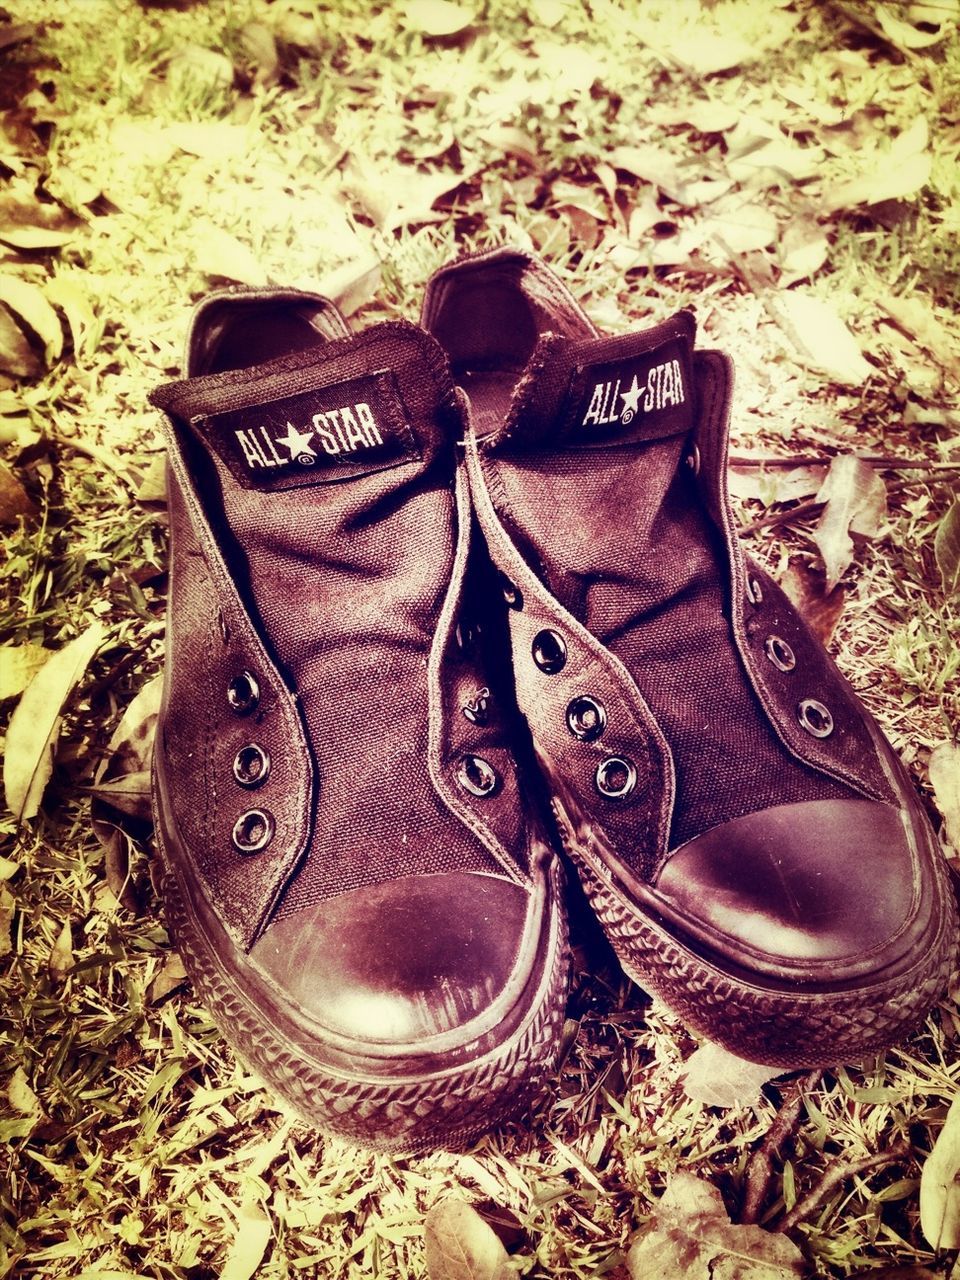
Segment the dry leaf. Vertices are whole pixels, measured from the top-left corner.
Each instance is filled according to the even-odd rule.
[[[175,952],[169,952],[160,971],[150,984],[147,990],[147,998],[150,1004],[156,1004],[182,984],[187,978],[187,973],[179,954]]]
[[[942,590],[947,597],[957,595],[960,590],[960,499],[954,501],[939,524],[935,538],[935,556],[941,579]]]
[[[268,283],[268,275],[249,248],[241,243],[235,236],[210,222],[203,222],[195,227],[192,242],[193,255],[196,266],[207,275],[249,285],[262,286]]]
[[[952,334],[940,323],[932,312],[930,303],[918,297],[900,298],[887,296],[878,299],[878,304],[905,334],[927,350],[945,370],[951,373],[954,378],[960,379],[960,358],[957,353],[957,346]]]
[[[475,12],[468,7],[454,3],[449,0],[408,0],[404,7],[408,27],[428,37],[448,37],[459,33],[467,28],[475,19]]]
[[[5,883],[0,883],[0,957],[9,954],[12,948],[11,927],[16,909],[16,899]]]
[[[709,1106],[723,1108],[749,1106],[758,1100],[763,1085],[784,1072],[784,1067],[759,1064],[742,1059],[714,1042],[708,1041],[700,1045],[686,1062],[682,1082],[685,1095],[691,1100]]]
[[[904,52],[930,47],[945,39],[951,26],[946,22],[935,32],[924,31],[908,22],[904,21],[883,4],[877,4],[874,10],[876,20],[887,39],[899,49]]]
[[[246,24],[241,33],[241,44],[245,53],[256,65],[255,83],[267,85],[274,83],[278,77],[279,57],[275,38],[270,28],[261,22],[251,21]]]
[[[953,742],[943,742],[932,751],[928,765],[929,778],[937,807],[943,819],[942,835],[947,843],[960,852],[960,745]]]
[[[951,1105],[944,1124],[929,1155],[923,1165],[920,1183],[919,1203],[921,1228],[928,1243],[937,1251],[960,1248],[960,1097],[956,1097]]]
[[[12,525],[21,517],[29,517],[37,514],[37,508],[24,489],[20,481],[8,465],[0,459],[0,527]]]
[[[746,204],[734,209],[719,210],[700,224],[702,230],[735,255],[753,252],[762,249],[776,241],[779,231],[779,225],[775,215],[766,206]]]
[[[251,136],[248,127],[224,121],[208,121],[204,122],[176,123],[165,126],[165,135],[179,150],[203,159],[215,159],[234,158],[242,156],[249,150]]]
[[[828,645],[844,608],[846,593],[842,586],[835,586],[830,592],[826,592],[823,574],[815,572],[799,561],[793,561],[781,578],[780,585],[807,624],[824,645]]]
[[[54,753],[61,722],[61,709],[108,633],[98,620],[47,660],[26,688],[11,718],[6,738],[3,777],[6,803],[18,821],[34,817],[38,811],[43,792],[52,773]]]
[[[30,379],[38,376],[42,371],[42,365],[22,331],[7,308],[0,303],[0,372],[16,378]]]
[[[380,261],[372,255],[351,261],[324,276],[317,286],[317,291],[335,303],[343,316],[350,316],[375,296],[380,284],[382,270]]]
[[[822,197],[823,207],[828,213],[862,204],[875,204],[889,200],[903,199],[916,194],[929,181],[932,159],[928,146],[930,133],[926,120],[922,117],[895,139],[890,148],[873,155],[868,166],[856,177],[830,191],[825,189]]]
[[[234,68],[229,58],[219,51],[196,44],[188,44],[171,57],[167,65],[166,77],[168,86],[174,94],[211,93],[228,88],[233,84]]]
[[[51,949],[48,961],[49,970],[55,976],[62,977],[74,967],[73,939],[70,921],[66,919],[58,936]]]
[[[45,227],[25,225],[22,224],[0,228],[0,242],[28,252],[49,249],[57,249],[73,240],[75,233]]]
[[[0,273],[0,301],[12,312],[28,325],[44,344],[45,358],[48,363],[57,359],[62,352],[63,334],[58,316],[40,287],[17,276]]]
[[[826,262],[829,251],[828,241],[820,225],[814,221],[804,218],[797,218],[789,223],[783,232],[778,245],[778,256],[781,273],[780,286],[785,289],[791,284],[814,275]]]
[[[63,275],[57,275],[45,283],[45,292],[49,301],[60,307],[66,316],[72,339],[75,353],[80,354],[87,350],[88,342],[95,334],[95,316],[89,297],[84,288],[73,278]]]
[[[854,549],[851,532],[867,537],[875,537],[888,510],[885,484],[874,468],[852,455],[841,455],[834,458],[816,499],[826,504],[813,535],[822,558],[826,572],[826,590],[831,591],[852,561]]]
[[[220,1280],[249,1280],[258,1270],[270,1241],[271,1229],[269,1217],[259,1203],[251,1198],[243,1201],[236,1209],[237,1227],[236,1234],[228,1252],[224,1267],[220,1274]]]
[[[706,76],[729,70],[755,60],[760,56],[761,50],[758,45],[733,34],[727,34],[704,25],[696,27],[688,26],[683,29],[681,38],[666,46],[662,45],[655,51],[665,54],[673,61],[696,76]]]
[[[872,375],[873,369],[865,359],[856,340],[833,306],[809,295],[794,291],[786,291],[771,300],[770,305],[781,327],[793,344],[804,363],[842,385],[859,386]]]
[[[791,502],[814,495],[819,490],[826,473],[826,466],[814,465],[803,465],[789,468],[781,467],[745,466],[734,463],[729,468],[730,492],[739,499],[756,499],[767,505]]]
[[[21,694],[35,674],[50,656],[50,651],[40,645],[33,644],[5,645],[0,648],[0,701]]]
[[[681,1172],[674,1175],[657,1206],[654,1227],[634,1243],[628,1254],[627,1264],[631,1280],[733,1280],[802,1280],[806,1270],[803,1254],[786,1236],[766,1231],[759,1226],[731,1224],[719,1190],[688,1173]]]
[[[7,1098],[13,1110],[23,1115],[39,1118],[42,1114],[41,1106],[38,1098],[31,1086],[23,1067],[19,1065],[13,1073],[7,1087]]]
[[[507,1280],[513,1273],[506,1250],[494,1231],[467,1202],[451,1197],[432,1207],[427,1214],[425,1222],[425,1251],[428,1280]]]

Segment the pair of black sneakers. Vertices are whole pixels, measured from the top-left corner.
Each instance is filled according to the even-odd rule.
[[[738,547],[725,482],[731,367],[722,354],[696,350],[690,314],[645,331],[602,337],[558,280],[532,256],[500,249],[445,266],[428,282],[421,324],[378,324],[354,335],[323,297],[279,289],[218,293],[198,305],[187,344],[186,378],[153,393],[168,419],[171,584],[164,700],[155,754],[155,806],[166,912],[190,975],[228,1038],[306,1118],[368,1144],[407,1151],[463,1143],[531,1102],[556,1064],[569,973],[560,844],[627,972],[697,1029],[740,1055],[786,1068],[854,1060],[901,1037],[930,1011],[954,965],[957,919],[936,841],[901,764],[782,592]]]

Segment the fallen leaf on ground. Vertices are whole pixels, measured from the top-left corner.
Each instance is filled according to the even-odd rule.
[[[10,311],[0,303],[0,372],[16,378],[29,379],[37,377],[42,371],[41,363]]]
[[[448,37],[463,31],[474,21],[475,15],[473,10],[465,6],[454,3],[449,0],[408,0],[404,7],[408,27],[430,37]]]
[[[0,460],[0,526],[13,525],[20,516],[30,517],[36,514],[37,508],[24,489],[20,481],[6,463]]]
[[[106,629],[98,620],[49,658],[27,686],[11,718],[6,738],[3,777],[6,802],[17,821],[32,818],[38,811],[43,792],[52,773],[54,754],[60,727],[62,707],[106,637]]]
[[[220,1274],[220,1280],[249,1280],[257,1271],[266,1251],[271,1235],[271,1227],[269,1217],[259,1203],[251,1198],[242,1202],[235,1210],[237,1221],[236,1234],[231,1244],[223,1269]]]
[[[778,254],[781,273],[780,286],[784,288],[791,284],[814,275],[826,262],[829,251],[828,241],[821,227],[814,221],[803,218],[797,218],[788,224],[781,235],[778,245]]]
[[[702,230],[726,249],[735,254],[747,253],[765,248],[777,239],[779,226],[776,216],[764,205],[750,204],[726,210],[718,210],[700,224]]]
[[[872,466],[851,455],[839,455],[833,459],[816,499],[826,504],[813,535],[826,571],[826,590],[831,592],[852,561],[854,550],[852,532],[868,538],[877,536],[887,509],[886,488],[882,478]]]
[[[781,586],[807,624],[825,646],[829,644],[845,605],[846,593],[840,585],[827,592],[823,575],[812,570],[800,561],[793,561],[780,580]]]
[[[926,121],[921,117],[896,139],[889,149],[875,153],[859,175],[831,189],[826,187],[821,198],[825,212],[833,212],[863,204],[875,204],[890,200],[904,199],[918,193],[930,179],[932,159],[928,146],[929,137]]]
[[[44,344],[44,355],[48,363],[57,359],[62,352],[63,334],[58,316],[40,287],[19,277],[7,274],[0,274],[0,301],[32,330]]]
[[[13,1073],[7,1087],[7,1098],[12,1108],[20,1114],[40,1118],[42,1111],[39,1100],[32,1088],[23,1067],[19,1065]]]
[[[160,971],[150,984],[147,990],[147,999],[152,1004],[156,1004],[182,984],[187,979],[187,973],[179,954],[171,951],[167,956]]]
[[[208,222],[196,226],[192,238],[193,259],[198,269],[210,276],[254,286],[262,286],[268,282],[267,273],[249,248],[231,233]]]
[[[706,26],[698,27],[686,26],[680,34],[679,38],[658,46],[655,51],[666,55],[669,59],[697,76],[706,76],[729,70],[755,60],[761,56],[762,50],[757,43],[748,41],[734,34],[727,34]]]
[[[930,47],[944,40],[951,29],[950,24],[945,20],[936,32],[923,30],[898,16],[886,4],[877,4],[874,13],[877,23],[888,40],[903,52],[907,52]]]
[[[11,927],[16,909],[16,899],[5,883],[0,883],[0,956],[5,956],[12,950]]]
[[[946,512],[938,527],[935,539],[935,556],[941,579],[941,584],[944,594],[950,596],[956,595],[960,589],[960,500],[956,500]]]
[[[729,470],[730,490],[735,497],[742,499],[756,499],[767,505],[790,502],[814,495],[819,489],[826,473],[826,466],[812,466],[782,467],[744,466],[732,463]]]
[[[146,684],[130,703],[110,740],[104,757],[97,768],[92,789],[91,825],[105,853],[105,871],[107,883],[119,901],[129,910],[137,912],[141,905],[136,886],[130,882],[131,855],[147,833],[152,820],[150,778],[153,745],[162,693],[162,676],[157,676]]]
[[[47,298],[64,312],[72,338],[75,353],[79,355],[86,351],[88,343],[95,331],[95,316],[89,296],[83,287],[73,279],[64,275],[58,275],[47,281],[44,288]]]
[[[165,135],[180,151],[205,159],[219,159],[242,156],[250,149],[250,132],[247,127],[225,121],[208,121],[204,122],[174,123],[165,127]]]
[[[36,673],[50,656],[50,651],[41,645],[33,644],[5,645],[0,648],[0,700],[16,696],[22,692]]]
[[[947,842],[960,852],[960,745],[953,742],[946,742],[939,745],[932,751],[928,765],[928,773],[936,804],[943,818],[942,834]]]
[[[672,1280],[682,1276],[686,1280],[791,1280],[805,1276],[806,1266],[800,1250],[784,1235],[768,1232],[756,1225],[731,1224],[719,1191],[691,1174],[681,1172],[674,1175],[656,1207],[654,1227],[632,1245],[626,1260],[631,1280]]]
[[[873,368],[865,359],[854,336],[832,305],[808,294],[786,290],[771,300],[770,305],[782,329],[793,344],[804,363],[842,385],[859,386],[873,374]]]
[[[506,1280],[515,1274],[509,1264],[507,1252],[496,1234],[471,1205],[452,1196],[433,1206],[427,1213],[425,1224],[425,1251],[428,1280]]]
[[[0,228],[0,242],[29,252],[60,248],[75,238],[72,232],[37,226],[19,225]]]
[[[685,1073],[682,1079],[684,1092],[690,1100],[714,1107],[725,1108],[748,1106],[758,1100],[763,1084],[783,1073],[784,1068],[747,1061],[731,1053],[718,1044],[708,1041],[699,1046],[685,1064]]]
[[[937,1251],[960,1248],[960,1097],[956,1097],[950,1107],[944,1124],[929,1155],[924,1162],[921,1174],[919,1201],[921,1230],[928,1243]]]
[[[943,368],[956,378],[960,378],[960,357],[957,353],[957,345],[953,336],[932,312],[930,302],[915,296],[910,298],[883,297],[878,300],[878,304],[904,333],[929,352]]]
[[[72,930],[69,920],[65,921],[59,934],[51,949],[48,961],[49,970],[55,976],[63,976],[74,967],[73,942]]]

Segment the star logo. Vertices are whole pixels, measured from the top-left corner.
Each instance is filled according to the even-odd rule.
[[[634,375],[629,391],[620,393],[623,404],[620,421],[627,424],[632,421],[638,409],[642,390],[636,375]]]
[[[312,465],[317,455],[310,442],[313,435],[313,431],[300,432],[288,420],[286,436],[277,438],[276,443],[282,445],[289,450],[291,460],[297,461],[303,465]]]

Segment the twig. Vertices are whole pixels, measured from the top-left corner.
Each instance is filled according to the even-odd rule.
[[[813,1090],[821,1076],[821,1070],[812,1070],[796,1081],[794,1094],[789,1100],[783,1103],[759,1148],[753,1152],[746,1169],[745,1188],[739,1220],[742,1224],[756,1223],[773,1175],[773,1163],[797,1128],[803,1108],[804,1095]]]
[[[731,455],[728,463],[733,467],[746,468],[754,467],[789,468],[805,466],[828,466],[833,460],[835,455],[804,454],[791,456],[778,454],[774,455],[749,456]],[[947,462],[895,457],[882,454],[855,455],[862,462],[880,469],[942,471],[960,470],[960,461]]]
[[[864,1172],[909,1159],[913,1153],[908,1143],[900,1143],[885,1151],[835,1166],[826,1173],[819,1186],[795,1204],[792,1210],[779,1223],[777,1229],[782,1232],[788,1232],[811,1214],[834,1189],[849,1179]]]

